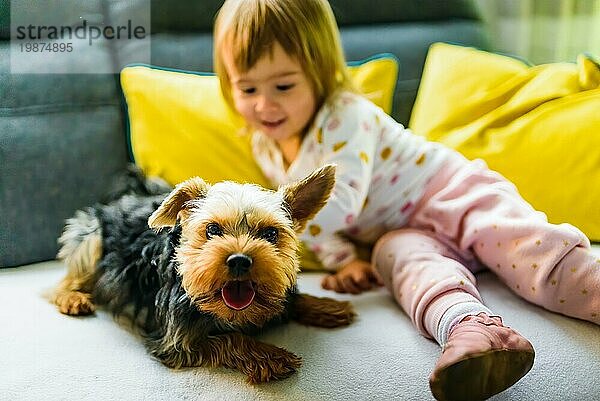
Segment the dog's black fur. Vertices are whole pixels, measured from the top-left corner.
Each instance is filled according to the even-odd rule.
[[[210,336],[235,331],[251,334],[255,334],[266,327],[289,320],[292,312],[291,307],[296,291],[295,287],[289,289],[285,311],[262,327],[247,325],[243,327],[234,327],[210,314],[198,311],[182,287],[181,277],[177,272],[177,263],[174,257],[181,236],[181,227],[177,224],[173,228],[157,232],[148,228],[148,218],[159,206],[167,194],[141,195],[128,194],[106,205],[98,205],[85,209],[89,217],[97,219],[102,233],[102,244],[103,254],[97,267],[93,295],[94,302],[118,316],[124,316],[132,321],[143,337],[151,354],[168,364],[172,356],[163,354],[163,350],[173,347],[165,347],[165,343],[173,343],[175,333],[193,334],[198,340]],[[185,342],[194,342],[188,336]],[[132,181],[140,178],[132,176]]]

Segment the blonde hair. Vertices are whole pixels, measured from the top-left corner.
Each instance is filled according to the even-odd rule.
[[[245,72],[252,68],[258,60],[267,52],[271,52],[275,43],[279,43],[287,54],[299,62],[311,83],[319,105],[331,98],[333,94],[340,90],[356,91],[347,70],[339,32],[333,12],[327,0],[226,0],[217,15],[214,28],[214,50],[213,57],[215,71],[220,79],[222,94],[232,107],[233,101],[231,94],[231,83],[223,62],[223,51],[230,49],[233,61],[238,70]]]

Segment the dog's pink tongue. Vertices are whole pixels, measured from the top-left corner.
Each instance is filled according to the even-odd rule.
[[[221,290],[222,297],[226,305],[230,308],[237,310],[241,310],[249,306],[252,302],[255,296],[255,292],[250,280],[246,280],[244,281],[229,281]]]

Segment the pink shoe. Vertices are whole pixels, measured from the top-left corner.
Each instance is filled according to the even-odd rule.
[[[467,316],[452,329],[442,353],[429,379],[431,391],[437,400],[484,400],[510,387],[525,375],[532,367],[535,354],[531,343],[518,333],[512,329],[503,325],[500,317],[490,317],[484,313]]]

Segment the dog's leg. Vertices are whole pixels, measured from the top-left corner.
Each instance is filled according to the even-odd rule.
[[[322,298],[304,294],[297,294],[292,307],[292,318],[302,324],[314,326],[331,328],[348,325],[353,322],[355,315],[351,303],[344,301],[339,301],[329,298]]]
[[[293,374],[301,366],[301,358],[282,348],[258,341],[251,337],[240,333],[230,333],[207,338],[202,341],[197,341],[193,347],[180,347],[176,349],[170,345],[167,351],[159,347],[155,348],[149,344],[150,352],[163,363],[171,368],[194,367],[198,366],[223,367],[235,369],[245,374],[249,383],[256,384],[285,378]]]
[[[95,268],[102,255],[102,241],[100,225],[95,216],[90,212],[78,211],[74,218],[68,220],[65,230],[59,241],[62,245],[57,258],[64,260],[67,267],[67,275],[59,284],[50,295],[50,301],[56,305],[61,313],[72,315],[88,315],[94,313],[95,309],[91,294],[94,284]]]

